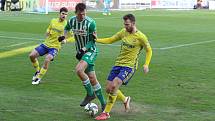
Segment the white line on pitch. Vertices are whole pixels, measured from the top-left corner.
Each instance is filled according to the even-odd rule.
[[[17,43],[19,44],[14,44],[7,46],[4,47],[12,47],[22,45],[28,43],[32,43],[32,41],[26,41],[28,42]]]
[[[169,46],[170,47],[156,48],[156,49],[160,49],[160,50],[168,50],[169,49],[179,48],[180,47],[192,46],[192,45],[200,45],[200,44],[211,43],[211,42],[215,42],[215,40],[208,40],[208,41],[203,41],[203,42],[188,43],[188,44],[176,45],[176,46]],[[155,49],[155,48],[154,49]]]
[[[177,48],[182,47],[190,46],[194,45],[198,45],[208,43],[215,42],[215,40],[209,40],[207,41],[198,42],[192,43],[184,44],[173,46],[164,47],[158,48],[154,48],[152,49],[159,50],[165,50]],[[20,39],[35,40],[44,40],[42,39],[30,38],[26,38],[12,37],[4,36],[0,36],[0,38],[7,38]],[[122,45],[114,44],[100,44],[100,43],[97,45],[101,45],[116,46],[120,46]]]
[[[32,38],[28,38],[16,37],[3,36],[0,35],[0,38],[6,38],[15,39],[19,39],[32,40],[42,40],[44,39]]]
[[[0,38],[6,38],[13,39],[17,39],[30,40],[43,40],[41,39],[30,38],[26,38],[12,37],[4,36],[0,36]],[[0,49],[4,48],[13,47],[25,44],[34,42],[32,41],[27,41],[25,42],[20,43],[9,45],[10,46],[5,46],[1,48]]]

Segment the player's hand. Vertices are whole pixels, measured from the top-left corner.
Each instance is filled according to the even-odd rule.
[[[149,68],[148,65],[144,65],[143,67],[145,75],[146,74],[149,72]]]
[[[61,41],[65,40],[65,36],[59,36],[58,39],[59,42],[63,42]]]
[[[77,52],[76,57],[76,59],[81,60],[82,56],[86,53],[86,48],[85,47],[81,49]]]

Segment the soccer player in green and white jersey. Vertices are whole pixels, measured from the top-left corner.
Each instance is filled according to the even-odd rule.
[[[122,41],[121,46],[120,54],[119,55],[116,59],[115,65],[112,69],[108,77],[107,82],[106,91],[108,94],[108,98],[107,104],[104,111],[98,116],[97,115],[96,120],[105,120],[109,118],[110,118],[110,114],[109,114],[116,100],[116,99],[120,99],[124,104],[126,113],[130,108],[129,104],[130,102],[130,96],[125,97],[124,95],[119,89],[121,85],[127,85],[134,73],[137,68],[138,64],[139,55],[143,47],[146,51],[146,58],[144,66],[143,64],[143,69],[145,73],[149,73],[149,66],[148,68],[151,58],[152,54],[152,50],[147,38],[143,33],[136,28],[134,15],[130,14],[128,14],[123,17],[124,22],[124,26],[125,28],[120,31],[113,36],[109,38],[97,39],[96,41],[101,43],[108,44],[121,40]]]
[[[54,58],[57,54],[61,47],[62,42],[58,40],[58,37],[63,35],[64,33],[64,27],[65,27],[67,23],[66,16],[67,18],[68,9],[64,7],[63,6],[60,10],[59,14],[59,18],[56,18],[52,19],[47,29],[46,34],[46,38],[44,42],[37,47],[31,52],[29,56],[33,66],[36,70],[36,72],[33,77],[32,82],[33,85],[39,84],[41,80],[41,79],[45,74],[47,71],[49,64]],[[42,68],[40,68],[39,63],[40,62],[36,59],[40,56],[44,56],[42,55],[46,55]],[[71,41],[75,40],[71,37],[68,39],[67,40]]]
[[[75,8],[75,12],[76,16],[71,17],[66,25],[64,35],[67,36],[68,31],[72,30],[75,40],[76,50],[77,52],[76,57],[79,61],[79,62],[76,67],[76,72],[79,77],[81,80],[87,92],[85,99],[81,102],[80,106],[85,106],[90,102],[97,96],[101,104],[101,107],[103,111],[106,104],[106,103],[102,93],[101,85],[99,83],[96,77],[94,66],[95,66],[95,62],[98,51],[95,42],[94,38],[93,33],[96,32],[96,24],[94,20],[86,15],[86,5],[83,3],[78,3]]]

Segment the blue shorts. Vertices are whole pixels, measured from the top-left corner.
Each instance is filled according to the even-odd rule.
[[[121,79],[123,81],[123,85],[127,85],[127,84],[131,78],[134,74],[135,70],[129,67],[117,66],[116,66],[112,67],[112,68],[111,72],[110,72],[107,80],[112,81],[113,81],[115,77],[117,77]]]
[[[53,58],[58,54],[58,50],[55,48],[50,48],[43,44],[40,45],[34,49],[40,54],[38,55],[42,56],[46,54],[50,54],[54,57]]]

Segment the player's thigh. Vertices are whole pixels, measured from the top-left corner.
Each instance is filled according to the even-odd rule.
[[[54,58],[54,56],[50,54],[47,54],[45,58],[45,61],[48,62],[52,61]]]
[[[108,80],[106,84],[106,92],[109,93],[115,93],[119,88],[122,84],[122,80],[120,78],[116,77],[115,77],[113,81]]]
[[[93,64],[86,63],[88,64],[86,70],[85,68],[85,73],[89,73],[95,71],[95,65]]]
[[[122,80],[122,84],[125,85],[127,85],[130,80],[133,76],[135,72],[135,69],[128,67],[122,67],[120,71],[120,72],[117,77]]]
[[[49,48],[43,44],[40,45],[34,49],[39,53],[39,56],[42,56],[48,53],[48,50]]]
[[[46,57],[48,57],[45,59],[49,60],[50,58],[50,61],[53,61],[56,56],[57,56],[58,52],[59,51],[55,48],[48,48],[48,53]]]
[[[120,72],[121,67],[119,66],[113,66],[108,76],[107,80],[112,82],[113,81],[116,76],[117,78],[117,76]]]
[[[88,63],[86,61],[82,60],[80,61],[79,62],[76,66],[76,71],[77,73],[85,71],[88,65]]]
[[[81,60],[86,62],[88,64],[86,69],[85,72],[86,73],[93,71],[95,71],[94,65],[95,67],[95,61],[97,56],[97,52],[91,51],[86,53],[85,53],[82,58]]]
[[[116,77],[117,77],[120,72],[121,67],[119,66],[116,66],[112,67],[112,68],[108,76],[106,86],[106,92],[110,93],[111,92],[112,92],[114,84],[114,82],[113,82]]]
[[[34,49],[34,51],[33,49],[29,55],[31,58],[36,58],[40,56],[38,52]]]

